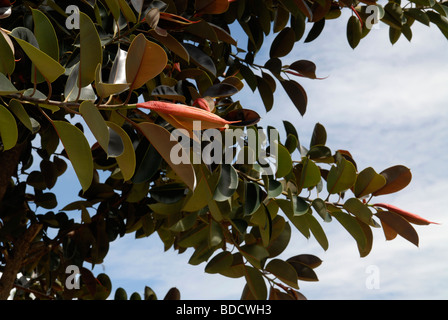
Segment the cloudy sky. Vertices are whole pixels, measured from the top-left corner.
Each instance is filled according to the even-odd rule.
[[[258,92],[252,93],[248,88],[236,96],[245,107],[258,111],[263,118],[261,125],[273,125],[283,131],[282,119],[286,119],[296,125],[302,143],[308,144],[315,123],[320,122],[325,126],[328,136],[327,144],[332,150],[345,149],[351,152],[360,169],[371,166],[378,172],[399,163],[412,169],[413,181],[406,189],[397,194],[379,197],[377,202],[387,202],[421,215],[442,225],[416,226],[421,241],[418,248],[398,236],[395,240],[386,242],[382,230],[374,230],[373,250],[368,257],[360,259],[354,239],[335,221],[323,225],[330,243],[329,249],[324,252],[313,238],[308,240],[298,233],[293,234],[289,247],[280,257],[286,258],[301,253],[315,254],[324,261],[316,271],[320,282],[299,282],[300,291],[309,299],[448,299],[448,213],[444,202],[448,191],[448,89],[448,42],[435,26],[427,27],[416,22],[412,29],[413,35],[411,44],[403,37],[393,46],[389,43],[388,28],[382,24],[380,29],[371,31],[355,50],[350,49],[345,35],[346,19],[328,22],[322,34],[316,41],[305,44],[301,40],[283,62],[287,64],[300,59],[307,59],[316,62],[318,77],[329,77],[324,80],[298,79],[307,91],[309,101],[307,113],[302,117],[279,87],[273,111],[266,115]],[[205,274],[204,265],[192,266],[187,263],[192,251],[180,255],[172,250],[164,253],[163,245],[156,235],[144,239],[134,240],[132,235],[111,243],[111,249],[103,265],[95,266],[94,273],[105,272],[112,278],[114,288],[123,287],[130,293],[134,291],[142,293],[145,285],[152,287],[161,299],[172,286],[179,288],[183,299],[239,299],[245,280]],[[372,275],[371,269],[379,281],[379,287],[369,288],[366,284]],[[269,50],[260,53],[259,62],[264,64]]]

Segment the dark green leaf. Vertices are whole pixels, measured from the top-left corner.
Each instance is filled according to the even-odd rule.
[[[276,36],[271,45],[270,52],[270,58],[277,58],[286,56],[289,52],[293,49],[295,41],[295,35],[294,31],[290,27],[286,27]]]
[[[304,89],[299,83],[294,80],[284,80],[280,82],[282,86],[288,95],[291,100],[302,116],[305,114],[307,105],[307,95]]]
[[[313,23],[313,25],[308,34],[304,42],[306,43],[314,40],[320,35],[324,28],[325,24],[325,18],[322,19]]]
[[[238,175],[236,171],[231,164],[222,164],[221,166],[220,177],[216,188],[213,197],[214,200],[219,201],[224,201],[231,197],[237,188],[238,186]]]
[[[362,29],[361,24],[359,20],[356,16],[352,15],[349,19],[347,25],[347,39],[349,43],[350,47],[354,49],[359,43],[362,37]]]

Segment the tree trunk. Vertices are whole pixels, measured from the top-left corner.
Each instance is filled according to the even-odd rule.
[[[32,224],[24,233],[21,237],[13,241],[13,249],[10,255],[6,255],[6,262],[0,282],[0,300],[6,300],[9,296],[10,292],[14,285],[14,282],[20,270],[23,261],[28,251],[30,245],[33,240],[42,228],[42,224]]]

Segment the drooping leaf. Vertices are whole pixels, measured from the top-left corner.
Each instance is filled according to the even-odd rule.
[[[248,287],[253,298],[259,300],[265,300],[267,297],[267,289],[266,284],[262,275],[261,271],[256,268],[250,267],[246,267],[244,268],[245,274],[245,278],[247,283],[247,287]]]
[[[297,255],[287,259],[286,261],[289,262],[296,261],[294,262],[299,262],[308,266],[313,269],[318,267],[321,265],[322,261],[321,259],[314,255],[308,254],[301,254]]]
[[[209,55],[205,54],[202,50],[195,46],[191,44],[184,44],[185,49],[187,50],[191,60],[199,67],[209,72],[213,75],[216,76],[216,71],[217,73],[216,67],[213,61],[210,57]]]
[[[191,190],[194,190],[196,186],[196,176],[193,167],[190,163],[184,163],[174,164],[171,159],[171,153],[173,149],[175,150],[179,148],[179,142],[171,140],[171,134],[165,129],[157,125],[145,122],[138,125],[138,126],[142,132],[149,141],[157,150],[162,157],[182,180]]]
[[[226,200],[231,197],[236,190],[238,186],[238,175],[236,171],[232,165],[223,163],[220,167],[221,168],[220,175],[218,183],[214,192],[213,199],[216,201],[222,201]]]
[[[82,187],[83,191],[86,191],[91,185],[93,178],[93,159],[90,147],[82,131],[70,123],[63,121],[53,121],[53,125],[60,139],[71,162],[75,172]]]
[[[367,243],[367,239],[365,234],[363,230],[360,225],[355,218],[346,213],[339,210],[331,210],[331,215],[335,217],[338,221],[349,233],[357,242],[358,246],[362,251],[366,247]]]
[[[362,36],[362,27],[360,22],[358,18],[354,15],[352,15],[349,19],[347,25],[347,39],[349,44],[352,49],[356,48],[360,41]]]
[[[108,83],[115,84],[120,84],[127,83],[126,80],[126,65],[127,51],[124,50],[120,48],[118,48],[116,55],[114,60],[109,74]]]
[[[273,106],[274,101],[274,97],[273,92],[269,84],[265,79],[265,78],[257,76],[257,87],[262,100],[264,105],[267,112],[271,110]]]
[[[0,106],[0,135],[4,150],[8,150],[12,148],[16,145],[18,137],[18,130],[16,121],[14,117],[8,109],[1,105]]]
[[[167,63],[167,56],[163,48],[157,44],[146,39],[143,34],[139,34],[134,39],[130,45],[126,59],[126,78],[128,83],[131,83],[131,90],[139,88],[144,84],[158,75],[165,67]]]
[[[293,260],[288,260],[287,264],[288,263],[293,267],[297,274],[299,280],[306,281],[318,281],[318,278],[316,274],[312,268],[305,264],[301,262]]]
[[[107,125],[97,107],[90,101],[85,101],[80,104],[79,111],[86,122],[92,133],[95,137],[102,148],[106,152],[108,151],[109,137],[109,133]]]
[[[270,52],[270,58],[277,58],[286,56],[293,48],[295,41],[295,34],[292,28],[288,27],[286,27],[276,36],[271,45]]]
[[[419,242],[419,238],[417,233],[410,223],[403,217],[396,213],[388,211],[378,211],[375,215],[380,218],[381,222],[385,221],[384,222],[391,228],[401,236],[412,243],[418,247]]]
[[[320,35],[324,28],[325,24],[325,19],[321,19],[321,20],[314,22],[312,27],[309,32],[304,42],[307,43],[307,42],[311,42],[317,38]]]
[[[308,100],[307,95],[304,89],[299,83],[294,80],[284,80],[280,82],[282,86],[288,95],[291,100],[302,116],[305,114]]]
[[[134,148],[131,140],[126,132],[120,126],[115,123],[110,121],[106,121],[107,126],[117,133],[120,137],[123,143],[123,153],[115,158],[123,176],[124,181],[130,180],[133,176],[135,172],[136,164],[136,158]]]
[[[298,60],[289,65],[289,69],[293,70],[297,72],[305,77],[312,79],[316,79],[316,66],[312,61],[306,60]]]
[[[292,160],[291,156],[289,152],[282,144],[278,143],[276,144],[277,152],[277,162],[276,167],[277,165],[276,178],[280,178],[284,177],[291,172],[292,168]]]
[[[261,204],[262,198],[261,190],[258,184],[252,183],[253,182],[249,182],[245,183],[245,194],[244,213],[247,217],[253,214],[258,209]]]
[[[27,113],[22,104],[19,100],[15,99],[11,99],[9,103],[9,108],[20,121],[24,124],[26,128],[33,132],[33,125],[28,114]]]
[[[59,45],[57,36],[52,24],[47,16],[42,12],[36,9],[32,9],[32,13],[34,24],[34,34],[36,38],[39,45],[39,49],[44,52],[56,61],[59,61]]]

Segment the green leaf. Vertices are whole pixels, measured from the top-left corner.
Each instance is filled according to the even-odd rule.
[[[231,266],[233,262],[233,256],[230,252],[226,251],[223,251],[218,254],[211,259],[208,263],[205,268],[205,272],[213,274],[215,273],[219,273],[231,267]]]
[[[308,223],[306,219],[303,214],[301,215],[295,215],[294,212],[292,202],[289,201],[285,199],[276,199],[276,201],[280,208],[285,214],[287,217],[293,224],[296,228],[298,230],[307,238],[311,237],[310,236],[310,232]]]
[[[304,41],[305,43],[310,42],[314,40],[320,35],[324,28],[325,24],[325,18],[322,19],[313,23],[313,25],[310,30],[305,40]],[[298,0],[300,1],[302,0]]]
[[[130,90],[138,89],[148,81],[152,79],[162,72],[167,63],[167,56],[163,48],[157,44],[146,39],[143,34],[139,34],[134,39],[130,45],[126,59],[126,78],[128,83],[131,83]]]
[[[53,121],[53,125],[60,139],[71,162],[75,172],[82,187],[83,191],[86,191],[91,185],[93,178],[93,159],[90,147],[82,131],[70,123],[63,121]]]
[[[114,297],[114,300],[127,300],[127,294],[125,290],[121,287],[120,287],[116,289]]]
[[[108,97],[112,95],[120,93],[124,91],[128,88],[129,88],[129,84],[127,83],[104,83],[102,80],[101,70],[101,66],[102,65],[98,64],[95,74],[95,87],[99,97],[103,98]]]
[[[9,108],[14,114],[22,123],[27,128],[32,132],[33,132],[33,126],[30,119],[29,115],[28,115],[20,101],[15,99],[11,99],[9,103]]]
[[[97,140],[99,144],[103,149],[106,153],[108,151],[109,139],[109,131],[106,123],[97,107],[90,101],[85,101],[80,104],[79,111],[86,122],[86,123]]]
[[[252,215],[255,211],[257,211],[260,205],[262,200],[261,197],[262,197],[261,190],[258,184],[257,184],[250,182],[246,182],[245,185],[245,193],[244,212],[244,216],[248,216]]]
[[[310,188],[316,186],[321,180],[321,176],[320,169],[313,161],[306,157],[302,157],[302,167],[299,185],[301,189],[302,188]]]
[[[297,281],[297,273],[292,265],[280,259],[273,259],[266,265],[265,270],[269,272],[275,276],[280,280],[286,284],[294,288],[299,289]]]
[[[36,9],[31,9],[34,23],[34,34],[36,38],[39,45],[39,49],[43,51],[53,59],[57,61],[59,60],[59,45],[57,36],[55,31],[49,19],[45,14],[40,11]]]
[[[357,242],[358,246],[361,250],[366,247],[367,243],[367,239],[365,234],[363,230],[357,220],[353,217],[339,210],[331,210],[331,215],[335,217],[338,221],[349,233]]]
[[[291,239],[291,228],[289,223],[285,222],[284,218],[280,216],[276,216],[272,221],[272,230],[270,240],[268,246],[265,248],[268,250],[270,258],[280,255],[287,247]]]
[[[350,198],[343,205],[344,209],[356,216],[361,221],[368,225],[375,226],[375,225],[372,218],[372,213],[369,208],[358,199],[356,198]]]
[[[245,257],[248,262],[256,268],[260,269],[262,264],[267,257],[269,257],[269,252],[263,247],[259,245],[255,244],[250,244],[252,245],[244,245],[240,248],[239,252]]]
[[[362,37],[362,28],[361,24],[359,20],[356,16],[352,15],[349,19],[347,25],[347,39],[351,48],[354,49],[359,43]]]
[[[435,12],[431,11],[427,11],[426,13],[428,16],[431,22],[435,24],[440,30],[444,36],[448,39],[448,19],[445,17]]]
[[[52,83],[60,76],[65,73],[65,68],[58,62],[42,51],[25,41],[16,37],[15,39],[32,62],[37,69],[48,82]]]
[[[0,73],[2,73],[6,75],[10,75],[13,73],[15,66],[15,62],[13,48],[14,50],[13,44],[9,37],[4,31],[0,29],[0,56],[2,57],[0,60]]]
[[[281,194],[283,190],[283,186],[282,186],[281,182],[278,181],[270,177],[268,179],[268,187],[266,191],[267,191],[267,197],[271,198],[275,198]]]
[[[254,298],[258,300],[265,300],[267,297],[267,287],[261,272],[255,268],[251,267],[245,267],[244,269],[245,273],[245,277],[247,284],[248,287],[253,297]]]
[[[292,159],[290,154],[288,150],[284,146],[279,143],[276,144],[278,154],[277,161],[277,167],[276,178],[280,178],[284,177],[291,172],[293,166],[292,165]]]
[[[374,168],[368,167],[361,171],[358,175],[356,182],[354,186],[354,193],[357,198],[360,198],[367,195],[371,194],[380,189],[386,184],[386,179],[381,175],[375,172]]]
[[[158,125],[151,123],[145,122],[137,125],[141,131],[149,141],[156,149],[162,157],[187,186],[192,190],[194,190],[196,186],[196,176],[193,167],[190,163],[184,163],[174,164],[171,160],[171,153],[173,150],[177,150],[182,147],[179,142],[171,140],[171,136],[170,132],[163,128]]]
[[[409,8],[404,11],[404,13],[405,15],[414,19],[427,26],[431,25],[430,24],[430,20],[426,12],[421,9],[415,8]]]
[[[118,0],[118,3],[120,7],[121,11],[127,22],[136,23],[137,21],[137,19],[134,13],[128,3],[124,0]]]
[[[331,222],[331,216],[328,212],[325,202],[325,201],[319,198],[317,198],[312,201],[312,206],[322,219],[326,222]]]
[[[318,278],[316,274],[312,268],[307,265],[300,262],[299,261],[289,260],[288,263],[293,267],[297,274],[299,280],[306,281],[318,281]]]
[[[309,254],[300,254],[295,256],[294,256],[286,260],[288,262],[298,262],[308,266],[313,269],[318,267],[321,265],[322,261],[321,259],[316,256]]]
[[[113,122],[106,121],[107,126],[117,133],[120,137],[123,143],[123,153],[115,158],[123,176],[123,179],[126,181],[130,180],[134,174],[136,166],[136,158],[134,148],[131,140],[126,132],[120,126]]]
[[[385,178],[386,182],[384,186],[378,190],[372,193],[375,196],[387,194],[398,192],[404,188],[410,183],[412,179],[412,175],[410,169],[402,165],[397,165],[384,170],[380,174]]]
[[[329,243],[326,235],[323,229],[315,217],[311,214],[307,213],[305,217],[308,223],[310,230],[318,242],[324,250],[327,250],[329,246]]]
[[[220,177],[218,183],[214,192],[213,199],[216,201],[223,201],[229,199],[234,193],[238,186],[238,175],[236,171],[231,164],[222,164],[220,167]]]
[[[18,137],[18,130],[16,121],[14,117],[8,109],[1,105],[0,106],[0,133],[1,141],[3,145],[3,150],[8,150],[12,148],[16,145]]]
[[[321,145],[325,145],[327,138],[327,134],[325,128],[322,124],[318,123],[316,123],[316,124],[313,131],[312,137],[310,143],[310,148],[312,148],[314,146]]]
[[[95,73],[97,65],[102,63],[103,52],[99,35],[95,26],[89,16],[82,12],[79,13],[80,33],[80,59],[79,82],[78,87],[85,87],[92,83],[95,79]]]
[[[336,166],[332,166],[328,174],[327,181],[327,191],[331,194],[339,193],[349,189],[352,187],[356,180],[357,175],[356,174],[356,170],[353,164],[349,161],[342,157],[341,157]]]
[[[270,58],[277,58],[286,56],[289,52],[293,49],[295,41],[295,34],[293,29],[289,27],[286,27],[275,37],[271,45],[270,52]]]

